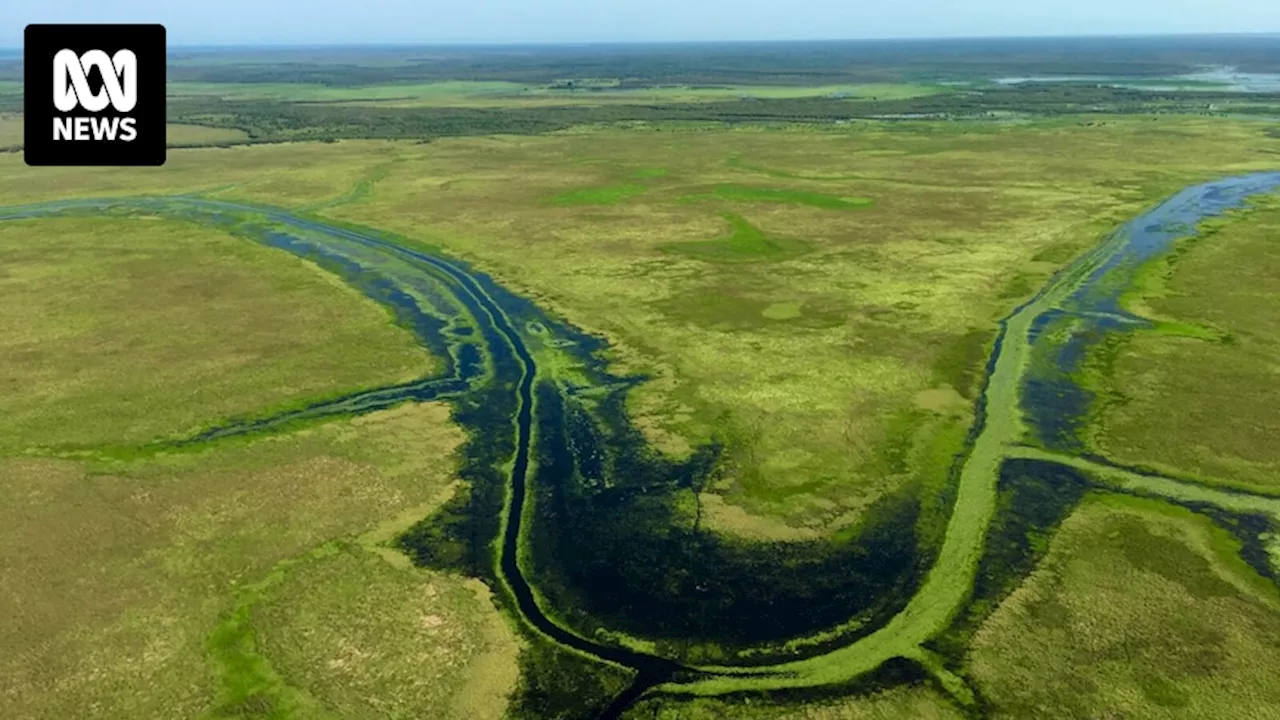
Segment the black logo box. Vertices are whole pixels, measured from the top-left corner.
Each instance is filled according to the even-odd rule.
[[[31,24],[26,27],[24,45],[24,160],[31,166],[158,166],[164,164],[166,155],[166,30],[161,24]],[[54,56],[66,48],[80,55],[92,50],[104,51],[109,57],[125,48],[135,53],[137,72],[137,103],[130,112],[119,112],[110,104],[100,112],[89,112],[80,106],[69,112],[60,112],[54,103]],[[110,122],[112,118],[133,118],[137,136],[132,140],[54,140],[55,118],[64,120],[77,117],[99,118],[99,122]],[[91,87],[99,92],[103,82],[98,72],[91,70],[88,77]]]

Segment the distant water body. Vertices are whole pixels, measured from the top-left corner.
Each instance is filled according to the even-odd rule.
[[[1136,89],[1208,89],[1225,90],[1244,93],[1261,93],[1280,92],[1280,74],[1270,73],[1243,73],[1232,67],[1217,67],[1194,73],[1163,77],[1075,75],[1008,77],[995,78],[994,82],[1003,85],[1016,85],[1030,83],[1094,83]]]

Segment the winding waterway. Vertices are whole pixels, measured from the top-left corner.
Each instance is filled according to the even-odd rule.
[[[1090,399],[1070,379],[1091,345],[1106,335],[1142,326],[1146,321],[1124,311],[1117,301],[1140,264],[1194,230],[1196,222],[1242,205],[1249,197],[1280,188],[1280,174],[1272,171],[1189,187],[1116,231],[1001,321],[967,453],[955,472],[956,495],[942,545],[932,557],[907,557],[856,568],[852,563],[869,546],[891,559],[914,538],[895,535],[851,549],[814,546],[823,558],[793,557],[786,562],[837,578],[845,567],[853,579],[807,594],[787,595],[764,580],[762,606],[813,603],[821,626],[779,626],[769,632],[820,631],[862,612],[863,628],[802,656],[747,665],[692,662],[593,639],[580,617],[548,602],[559,594],[538,586],[545,576],[529,569],[570,544],[562,537],[536,535],[537,524],[572,510],[565,491],[529,498],[551,470],[575,479],[574,491],[599,485],[594,507],[605,514],[634,506],[597,500],[620,482],[623,498],[687,487],[714,455],[714,448],[684,464],[650,464],[636,474],[669,483],[628,485],[610,474],[639,467],[629,453],[637,441],[616,407],[587,400],[596,385],[612,385],[615,399],[625,393],[626,381],[607,374],[598,352],[602,344],[543,312],[464,263],[367,228],[348,227],[279,209],[189,196],[80,200],[0,209],[0,220],[78,215],[162,215],[221,227],[320,264],[384,305],[448,366],[440,375],[205,428],[187,437],[157,441],[157,446],[203,443],[234,435],[267,432],[293,424],[375,411],[403,402],[449,399],[471,433],[488,433],[490,467],[509,463],[497,505],[476,517],[477,538],[489,531],[497,550],[491,576],[509,593],[512,608],[530,629],[560,646],[637,672],[634,684],[604,712],[611,718],[651,688],[695,695],[820,686],[847,682],[896,658],[909,658],[950,680],[922,645],[943,630],[967,600],[995,508],[1001,464],[1012,457],[1081,466],[1066,459],[1079,450],[1070,439]],[[681,540],[709,553],[718,564],[741,562],[742,573],[721,576],[717,608],[728,608],[743,598],[749,612],[752,589],[728,586],[746,582],[769,554],[725,550],[703,536],[684,535]],[[568,355],[578,363],[574,382],[553,379],[539,361]],[[891,579],[861,595],[839,595],[878,571]],[[521,550],[531,532],[544,552],[541,560],[524,560]],[[631,590],[623,584],[594,592],[610,601]],[[481,563],[487,556],[482,547],[473,551]],[[595,578],[585,570],[568,578]]]

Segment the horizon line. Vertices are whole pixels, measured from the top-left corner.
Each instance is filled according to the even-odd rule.
[[[417,41],[399,40],[346,42],[340,41],[234,43],[185,43],[168,45],[168,50],[306,49],[431,48],[464,47],[474,48],[533,47],[646,46],[681,45],[759,45],[793,43],[851,43],[1034,40],[1051,40],[1193,38],[1274,37],[1280,40],[1280,30],[1256,31],[1194,33],[1108,33],[1086,34],[912,36],[783,38],[779,39],[746,39],[618,40],[425,40]],[[0,54],[21,53],[24,47],[19,46],[0,46]]]

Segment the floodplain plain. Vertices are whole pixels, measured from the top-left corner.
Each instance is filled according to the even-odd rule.
[[[684,698],[678,682],[610,707],[631,680],[622,670],[556,646],[510,598],[510,572],[429,560],[499,557],[496,536],[457,534],[486,524],[472,448],[512,441],[480,437],[465,400],[417,404],[156,454],[121,451],[162,437],[185,437],[212,424],[430,375],[447,364],[332,271],[227,233],[150,213],[0,221],[6,332],[4,481],[18,502],[6,509],[5,574],[29,579],[10,601],[14,617],[6,715],[25,717],[168,715],[189,717],[586,717],[625,711],[627,717],[1073,717],[1121,706],[1134,717],[1233,717],[1273,701],[1249,691],[1266,670],[1264,640],[1274,620],[1274,576],[1254,551],[1270,527],[1247,513],[1229,517],[1171,493],[1182,506],[1128,496],[1161,494],[1106,479],[1104,460],[1161,471],[1167,484],[1219,478],[1217,487],[1267,491],[1265,445],[1265,402],[1220,427],[1222,446],[1179,442],[1166,402],[1211,409],[1175,384],[1212,351],[1223,384],[1268,386],[1267,202],[1209,222],[1174,262],[1157,257],[1128,307],[1159,324],[1108,344],[1080,381],[1100,392],[1086,440],[1102,457],[1066,458],[1024,447],[1020,467],[1070,469],[1002,474],[992,530],[976,556],[946,554],[958,466],[978,422],[1001,323],[1116,228],[1187,185],[1274,169],[1280,141],[1268,120],[1139,113],[1003,121],[856,121],[820,126],[798,124],[583,126],[544,134],[272,144],[173,150],[163,171],[23,169],[16,155],[0,156],[0,189],[8,206],[126,196],[274,207],[426,254],[458,260],[516,298],[502,307],[537,364],[531,502],[518,522],[519,564],[549,620],[604,646],[638,649],[697,668],[758,667],[697,686],[708,698]],[[751,628],[726,609],[769,602],[751,594],[785,586],[825,588],[828,576],[794,577],[867,547],[901,550],[899,565],[858,568],[883,584],[851,606],[809,597],[824,625]],[[906,633],[865,674],[822,665],[823,652],[872,634],[916,593],[940,556],[960,583],[945,592],[971,604],[937,611],[937,643]],[[601,569],[547,551],[570,546],[555,517],[611,518],[619,501],[646,551],[619,557],[616,536],[590,535],[629,593],[641,585],[681,612],[664,618],[602,601]],[[1064,493],[1031,531],[1013,522],[1020,483],[1068,483],[1092,490]],[[834,685],[781,693],[768,668],[799,658]],[[1122,630],[1119,650],[1063,628],[1088,616]],[[1023,558],[972,594],[964,578],[983,577],[1004,541]],[[561,434],[570,446],[604,447],[604,465],[571,453],[572,470],[556,475]],[[725,560],[717,572],[689,572],[691,548]],[[1226,619],[1226,636],[1194,620],[1212,612]],[[1087,653],[1111,673],[1093,676],[1076,661]],[[1177,567],[1151,566],[1153,554],[1184,559]],[[1159,373],[1144,386],[1137,379],[1155,356]],[[174,355],[206,357],[206,364],[172,363]],[[1162,623],[1135,611],[1158,606]],[[32,292],[32,285],[86,293]]]

